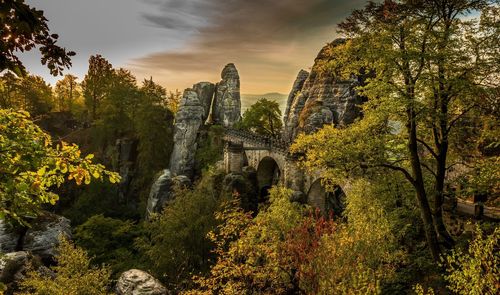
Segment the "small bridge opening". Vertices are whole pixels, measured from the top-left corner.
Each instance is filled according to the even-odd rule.
[[[335,186],[333,191],[327,191],[325,187],[322,183],[321,179],[317,179],[311,186],[307,195],[307,203],[312,206],[319,209],[324,214],[328,214],[333,211],[334,216],[341,216],[345,208],[345,194],[340,186]]]
[[[279,183],[281,172],[279,167],[276,161],[272,158],[267,156],[262,159],[259,164],[257,170],[257,179],[259,187],[259,201],[266,201],[269,194],[269,190],[273,185],[277,185]]]

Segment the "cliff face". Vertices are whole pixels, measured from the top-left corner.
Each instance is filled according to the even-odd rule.
[[[326,71],[322,69],[325,62],[329,60],[328,52],[330,48],[342,42],[342,40],[337,40],[327,45],[320,51],[310,72],[306,78],[305,77],[307,72],[301,71],[298,76],[291,91],[285,113],[283,138],[286,140],[292,141],[300,132],[310,133],[315,131],[326,124],[333,124],[337,126],[343,126],[352,123],[355,119],[361,115],[359,105],[363,102],[363,98],[356,94],[355,88],[359,83],[358,79],[342,80],[335,77],[333,73]]]

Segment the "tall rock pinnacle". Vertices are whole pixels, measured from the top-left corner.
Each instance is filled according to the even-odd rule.
[[[234,64],[229,62],[224,68],[221,75],[222,80],[216,85],[215,100],[213,106],[213,121],[226,127],[231,127],[241,119],[241,111],[240,88],[240,80],[238,72]]]

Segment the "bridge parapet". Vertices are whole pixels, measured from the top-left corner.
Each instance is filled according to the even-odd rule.
[[[230,128],[226,128],[226,139],[237,139],[243,142],[250,142],[271,150],[284,154],[288,154],[290,145],[290,143],[280,138],[276,138],[271,136],[266,136],[257,134],[249,131]]]

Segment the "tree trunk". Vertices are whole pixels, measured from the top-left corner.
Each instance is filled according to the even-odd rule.
[[[407,129],[409,137],[408,146],[412,170],[414,177],[413,185],[416,191],[416,195],[421,213],[421,217],[424,224],[424,230],[431,255],[435,261],[439,261],[440,255],[440,250],[436,232],[434,226],[432,214],[425,189],[422,170],[420,160],[418,153],[417,136],[415,112],[411,105],[407,110],[408,119],[407,124]]]

